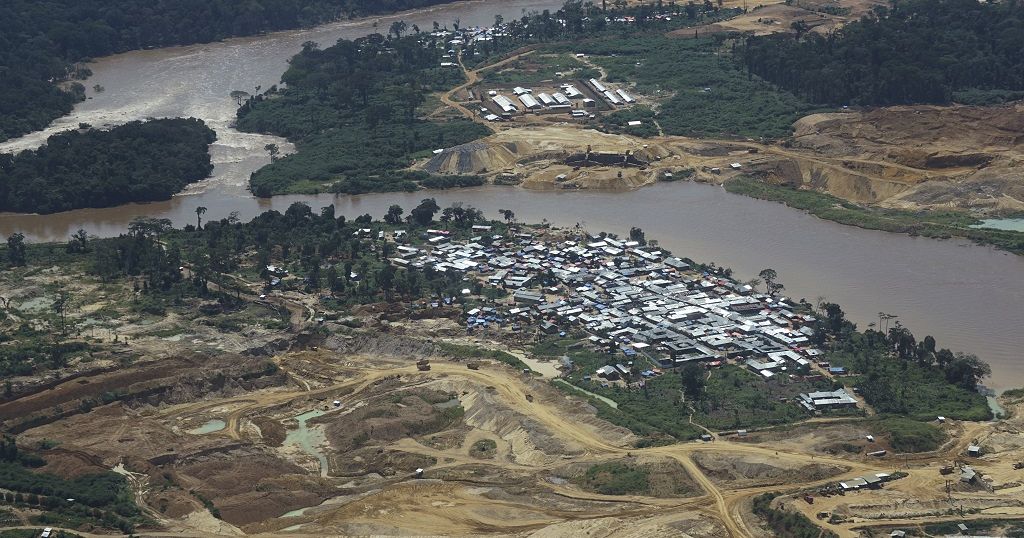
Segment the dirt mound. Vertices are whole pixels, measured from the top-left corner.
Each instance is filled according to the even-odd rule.
[[[595,538],[645,538],[655,536],[661,538],[675,538],[718,537],[728,535],[727,531],[713,518],[695,518],[684,513],[676,513],[673,517],[674,521],[656,521],[649,517],[637,518],[604,518],[592,520],[569,521],[549,526],[529,534],[529,538],[560,538],[566,536],[585,536]]]
[[[85,452],[55,448],[43,452],[44,459],[46,464],[37,471],[54,475],[67,479],[72,479],[83,475],[101,473],[110,470],[103,463],[101,459]]]
[[[424,477],[456,482],[481,485],[498,485],[506,488],[515,486],[522,487],[534,483],[534,478],[530,475],[493,465],[481,464],[468,464],[434,470],[428,470]]]
[[[477,141],[446,149],[432,158],[423,166],[423,170],[433,174],[477,174],[502,170],[511,166],[525,153],[530,149],[528,144],[512,142],[492,143]]]
[[[656,182],[656,175],[654,171],[636,168],[608,167],[600,167],[584,168],[576,170],[570,167],[561,165],[553,165],[531,174],[523,181],[522,185],[527,188],[548,190],[559,189],[583,189],[628,190]]]
[[[375,446],[408,437],[415,437],[443,430],[460,421],[462,413],[458,400],[452,400],[452,395],[425,389],[402,392],[378,399],[349,413],[331,414],[311,420],[315,424],[324,424],[327,438],[333,449],[344,452],[367,445]],[[442,406],[454,401],[455,405]]]
[[[850,112],[813,114],[800,119],[794,125],[794,145],[830,156],[868,156],[874,158],[888,158],[903,165],[925,168],[928,156],[963,154],[973,155],[1012,150],[1024,143],[1024,103],[992,107],[954,106],[950,107],[914,106],[877,108]]]
[[[355,337],[331,336],[325,342],[323,347],[342,355],[364,355],[378,358],[393,358],[407,361],[413,357],[423,357],[428,356],[432,353],[433,345],[421,339],[403,337],[395,335],[375,334],[361,334]]]
[[[782,458],[762,457],[752,455],[723,452],[715,453],[700,452],[693,455],[693,460],[710,479],[717,484],[732,487],[760,487],[821,480],[847,471],[849,467],[821,464],[795,464]]]

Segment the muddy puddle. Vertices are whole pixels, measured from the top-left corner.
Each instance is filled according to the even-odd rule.
[[[294,417],[298,425],[297,429],[289,430],[283,445],[296,447],[318,460],[320,467],[320,475],[326,478],[328,471],[328,463],[327,458],[320,449],[327,444],[327,440],[322,428],[316,426],[310,427],[307,421],[323,415],[327,412],[318,409],[314,409]]]
[[[226,425],[225,421],[218,419],[212,419],[196,428],[190,429],[187,433],[194,435],[199,435],[208,434],[220,431],[224,429]]]

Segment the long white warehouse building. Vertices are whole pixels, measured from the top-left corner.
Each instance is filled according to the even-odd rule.
[[[503,112],[508,113],[515,113],[518,109],[512,101],[503,95],[499,95],[492,98],[493,101],[501,108]]]
[[[532,95],[528,94],[519,95],[519,99],[527,109],[535,109],[542,108],[542,106]]]

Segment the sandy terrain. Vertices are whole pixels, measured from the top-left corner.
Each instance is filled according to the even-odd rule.
[[[796,122],[793,149],[813,151],[815,155],[840,163],[850,173],[814,178],[813,171],[802,168],[803,182],[847,198],[897,207],[959,207],[986,210],[1001,209],[1024,210],[1024,181],[1017,170],[1023,156],[1024,104],[994,107],[896,107],[845,113],[815,114]]]

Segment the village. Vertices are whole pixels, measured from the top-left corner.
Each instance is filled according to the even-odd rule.
[[[587,346],[608,353],[609,363],[584,378],[604,386],[642,384],[643,380],[692,363],[714,368],[729,363],[743,366],[762,377],[788,376],[821,382],[822,390],[800,394],[796,402],[810,413],[858,407],[858,400],[847,389],[827,390],[833,377],[847,372],[822,360],[823,351],[813,344],[815,318],[785,297],[762,293],[750,286],[710,272],[643,242],[604,235],[587,235],[586,241],[575,241],[570,234],[556,231],[520,232],[511,236],[495,235],[491,226],[477,225],[472,232],[482,234],[465,240],[453,240],[447,230],[427,230],[421,246],[400,245],[390,263],[400,267],[460,272],[477,281],[506,291],[510,297],[498,302],[467,303],[464,314],[466,333],[486,331],[536,332],[541,335],[564,335],[571,330],[587,333]],[[572,369],[571,362],[564,358],[561,367]]]

